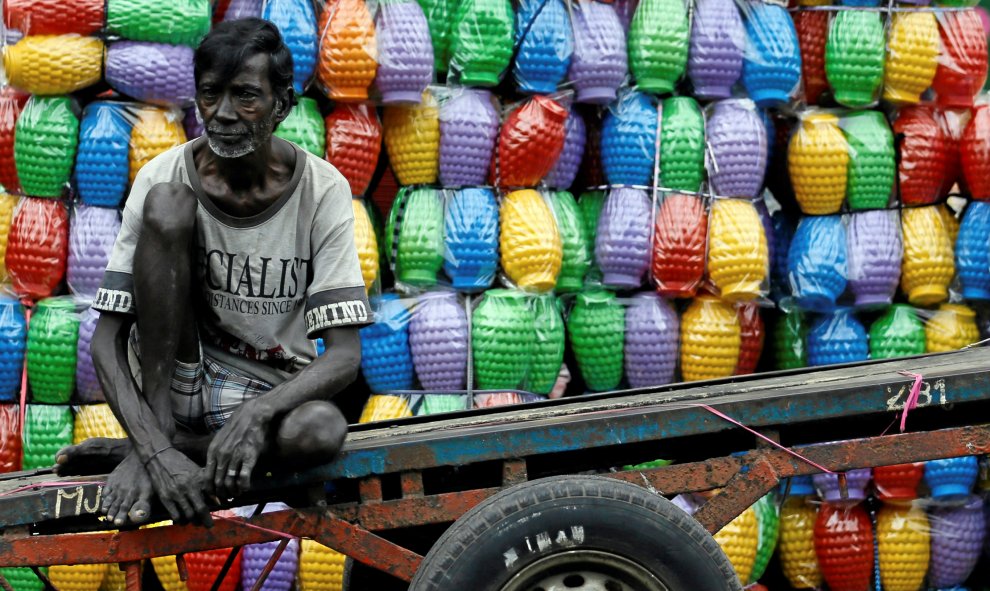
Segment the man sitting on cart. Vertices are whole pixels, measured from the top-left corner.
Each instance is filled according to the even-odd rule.
[[[99,379],[111,408],[130,437],[124,440],[96,439],[61,450],[56,457],[58,474],[94,473],[113,469],[103,490],[102,509],[116,526],[147,522],[155,495],[174,520],[210,523],[206,498],[227,499],[245,491],[256,468],[298,468],[331,460],[346,436],[346,421],[331,399],[356,379],[360,362],[359,328],[371,320],[353,237],[353,217],[349,184],[331,164],[272,134],[295,104],[292,57],[277,28],[266,20],[248,19],[222,23],[203,40],[195,55],[196,103],[205,125],[206,135],[162,154],[140,169],[123,211],[123,224],[94,307],[102,312],[91,347]],[[317,357],[313,339],[323,338],[327,353]]]

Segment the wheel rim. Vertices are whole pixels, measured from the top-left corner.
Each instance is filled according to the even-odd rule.
[[[639,564],[623,557],[607,552],[592,550],[574,550],[554,554],[538,560],[524,568],[502,587],[500,591],[671,591],[668,587],[652,573]]]

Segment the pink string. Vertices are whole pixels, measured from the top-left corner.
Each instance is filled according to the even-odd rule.
[[[25,427],[27,395],[28,391],[27,362],[28,355],[25,352],[24,362],[22,368],[20,391],[19,422],[19,428],[21,441],[23,445]],[[30,322],[33,303],[25,298],[22,302],[25,309],[25,334],[27,334]]]
[[[796,452],[776,442],[762,434],[708,405],[693,405],[704,409],[721,418],[735,425],[740,427],[777,448],[816,468],[822,472],[830,474],[836,473]]]
[[[286,538],[291,540],[298,539],[298,536],[279,531],[248,523],[238,518],[227,517],[220,515],[213,515],[214,518],[231,523],[237,524],[247,528],[278,536],[282,538]]]
[[[94,485],[104,485],[105,481],[75,481],[69,482],[55,481],[51,481],[22,486],[11,490],[0,493],[0,497],[12,495],[21,492],[29,491],[46,488],[58,488],[75,486]]]
[[[920,374],[904,371],[899,371],[898,373],[907,377],[913,377],[914,381],[907,399],[905,402],[900,421],[900,432],[903,433],[906,429],[906,423],[909,412],[917,407],[923,376]]]

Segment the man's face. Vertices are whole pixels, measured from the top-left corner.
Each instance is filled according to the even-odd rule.
[[[282,109],[274,94],[269,77],[269,55],[258,53],[246,59],[233,77],[226,80],[220,72],[207,71],[201,74],[197,90],[197,104],[203,119],[209,145],[215,154],[223,158],[239,158],[254,152],[258,147],[269,141],[276,122],[281,120],[279,113]]]

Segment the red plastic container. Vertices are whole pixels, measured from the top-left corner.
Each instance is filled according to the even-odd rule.
[[[492,162],[491,179],[501,187],[531,187],[536,185],[554,166],[563,148],[565,140],[565,123],[568,113],[560,104],[546,97],[537,95],[510,114],[503,124],[498,138],[497,161]]]
[[[986,34],[979,16],[974,9],[964,11],[939,13],[938,17],[942,47],[933,84],[939,105],[950,107],[967,108],[972,106],[974,97],[978,94],[986,80],[988,63]]]
[[[980,105],[973,110],[972,116],[963,134],[960,149],[960,154],[962,173],[971,197],[977,200],[990,200],[990,105]]]
[[[8,193],[17,193],[21,191],[14,159],[14,138],[16,122],[30,95],[23,93],[9,86],[0,89],[0,183]]]
[[[15,404],[2,404],[0,408],[0,473],[14,472],[21,470],[22,458],[22,448],[19,417],[19,406]]]
[[[741,330],[740,354],[735,371],[735,375],[746,375],[754,373],[758,365],[763,349],[765,338],[765,326],[757,304],[753,303],[741,304],[737,309]]]
[[[922,205],[933,204],[941,197],[944,186],[948,178],[955,145],[937,118],[932,108],[923,106],[904,107],[893,124],[894,136],[898,138],[897,153],[899,154],[898,175],[901,202],[905,205]]]
[[[232,549],[228,548],[186,554],[185,559],[189,577],[186,583],[189,591],[210,591],[213,583],[220,573],[225,562]],[[241,572],[241,554],[239,553],[230,569],[219,587],[219,591],[237,591]]]
[[[924,475],[924,463],[909,463],[889,466],[873,467],[873,474],[874,485],[879,499],[885,501],[908,501],[918,498],[917,489]]]
[[[829,12],[823,11],[799,11],[792,14],[798,38],[801,54],[802,80],[804,87],[805,100],[810,105],[816,104],[822,93],[829,88],[825,72],[825,50],[829,26]]]
[[[351,104],[339,103],[325,119],[326,139],[326,159],[338,169],[350,183],[352,195],[363,195],[367,190],[378,162],[382,143],[382,127],[373,106],[369,104]]]
[[[708,216],[701,198],[691,195],[672,194],[665,198],[659,209],[655,222],[652,269],[658,293],[666,297],[686,298],[694,295],[703,278],[705,267],[707,238]]]
[[[99,32],[105,22],[105,0],[5,0],[3,9],[5,26],[16,29],[27,35],[48,35],[77,34],[85,36]]]
[[[37,300],[51,296],[65,275],[68,253],[69,223],[68,212],[61,202],[53,199],[26,197],[17,206],[10,226],[5,262],[14,290],[19,297]]]
[[[869,589],[874,566],[874,538],[869,515],[861,504],[851,507],[845,507],[824,503],[819,510],[815,526],[815,549],[821,571],[830,591],[864,591]]]

